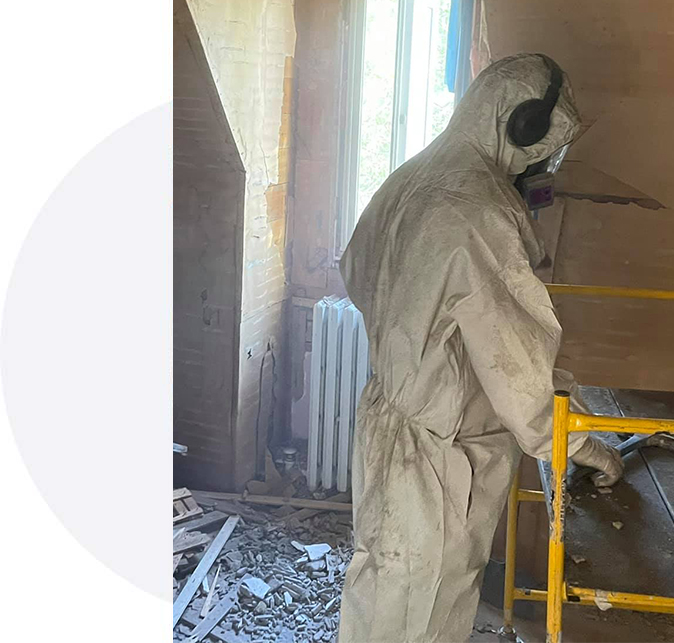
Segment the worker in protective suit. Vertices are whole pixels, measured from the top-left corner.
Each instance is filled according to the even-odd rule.
[[[427,148],[396,170],[376,193],[362,215],[340,265],[349,296],[363,314],[370,345],[373,374],[361,397],[354,445],[353,474],[355,549],[343,592],[339,643],[460,642],[469,638],[477,608],[481,581],[497,526],[522,452],[543,460],[551,457],[553,391],[558,387],[553,371],[562,333],[545,286],[532,272],[546,257],[533,220],[514,184],[518,176],[572,141],[579,129],[579,118],[567,78],[554,62],[539,55],[518,55],[493,64],[476,78],[457,107],[447,129]],[[595,485],[613,484],[622,474],[622,462],[613,449],[583,434],[570,434],[569,454],[575,462],[600,470]]]

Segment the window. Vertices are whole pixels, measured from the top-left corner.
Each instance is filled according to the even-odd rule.
[[[455,77],[459,67],[448,45],[458,52],[458,61],[467,60],[468,56],[465,37],[462,49],[455,36],[460,30],[455,28],[450,36],[450,22],[459,25],[466,22],[467,4],[472,17],[472,0],[351,0],[347,24],[347,48],[345,66],[344,114],[338,211],[339,215],[338,246],[340,250],[345,247],[360,214],[374,193],[393,170],[427,146],[446,126],[451,116],[455,102],[454,82],[448,73],[448,61]]]

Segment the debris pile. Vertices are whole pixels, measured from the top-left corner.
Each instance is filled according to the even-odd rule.
[[[329,504],[302,500],[300,510],[290,506],[254,508],[246,502],[218,499],[226,494],[176,490],[183,502],[188,492],[204,513],[174,526],[174,641],[218,641],[230,643],[274,642],[293,643],[334,642],[337,637],[341,591],[345,572],[352,555],[351,512],[330,512],[320,508]],[[341,495],[327,500],[342,503],[349,498]]]

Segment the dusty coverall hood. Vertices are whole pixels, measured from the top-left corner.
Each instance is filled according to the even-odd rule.
[[[341,261],[341,272],[351,299],[364,313],[370,296],[368,291],[374,283],[371,271],[376,264],[370,260],[366,269],[363,255],[373,248],[363,248],[364,243],[375,244],[384,233],[389,216],[382,214],[376,218],[367,216],[369,212],[380,208],[384,200],[389,201],[396,191],[402,196],[418,190],[461,190],[466,188],[469,180],[478,187],[470,197],[481,199],[490,208],[502,208],[517,223],[532,266],[537,267],[545,256],[545,250],[521,197],[512,186],[515,177],[528,167],[546,158],[566,144],[572,142],[580,129],[581,122],[568,78],[565,73],[559,98],[551,116],[551,126],[547,135],[537,144],[524,148],[515,147],[508,139],[506,129],[508,118],[515,107],[526,100],[543,97],[550,80],[550,71],[539,55],[522,54],[503,59],[489,66],[473,82],[457,107],[446,129],[425,149],[393,173],[375,195],[361,217],[357,230]]]
[[[580,120],[568,80],[565,76],[557,103],[551,117],[551,126],[547,135],[538,143],[525,148],[515,146],[508,139],[506,129],[507,122],[515,107],[526,100],[543,97],[550,81],[550,71],[539,56],[527,54],[503,59],[493,64],[477,77],[458,106],[446,130],[438,137],[437,142],[440,146],[451,145],[461,139],[471,145],[506,174],[512,176],[519,174],[532,165],[548,157],[564,145],[573,141],[580,127]]]
[[[524,100],[543,97],[551,74],[539,55],[519,55],[491,65],[471,85],[445,131],[431,145],[391,174],[363,212],[340,266],[349,296],[365,317],[374,374],[359,403],[353,461],[353,483],[356,548],[344,588],[339,643],[456,642],[468,639],[477,606],[480,583],[497,523],[522,451],[546,460],[550,455],[554,366],[562,333],[546,289],[532,270],[545,256],[533,223],[511,178],[572,140],[580,124],[566,76],[547,137],[529,148],[516,148],[506,138],[506,124],[511,111]],[[569,444],[573,454],[586,439],[576,433]]]

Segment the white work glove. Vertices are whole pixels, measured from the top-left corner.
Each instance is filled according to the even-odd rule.
[[[616,483],[622,476],[624,468],[624,464],[618,451],[609,445],[593,437],[589,437],[583,445],[571,458],[574,463],[578,465],[593,468],[599,471],[592,476],[593,483],[597,487],[609,487]]]

